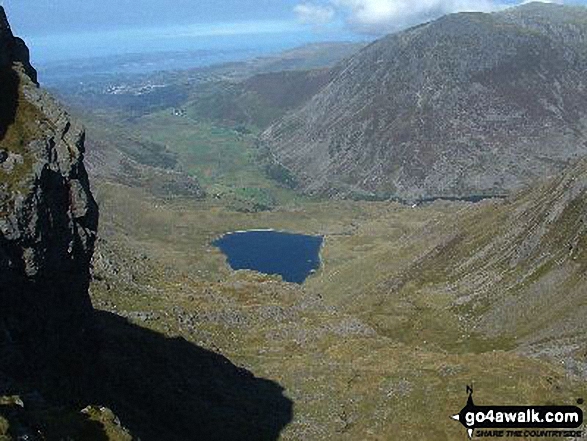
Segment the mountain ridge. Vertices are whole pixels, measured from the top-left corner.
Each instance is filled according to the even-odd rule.
[[[105,441],[203,439],[235,440],[249,438],[277,439],[280,431],[291,419],[292,405],[279,384],[256,376],[221,355],[174,336],[137,326],[120,316],[95,309],[90,294],[92,275],[94,249],[98,238],[99,209],[92,192],[84,161],[86,140],[84,127],[66,112],[63,107],[38,85],[22,41],[13,37],[4,10],[0,9],[0,440],[96,440]],[[164,167],[147,166],[137,160],[133,165],[140,170],[152,169],[154,174],[165,173]],[[147,145],[160,160],[171,160],[155,145]],[[188,197],[200,191],[195,181],[189,181]],[[165,196],[177,190],[165,188]]]
[[[29,63],[28,51],[22,40],[13,37],[4,10],[0,8],[1,67],[4,73],[2,110],[4,115],[0,132],[0,282],[3,287],[2,300],[2,326],[11,341],[18,345],[21,338],[38,345],[52,334],[59,340],[63,336],[62,331],[69,328],[73,334],[79,332],[91,308],[88,290],[90,277],[89,266],[97,231],[98,209],[90,190],[88,177],[83,163],[85,134],[81,125],[73,120],[53,99],[38,87],[35,71]],[[54,327],[54,331],[43,334]]]
[[[378,40],[336,67],[334,79],[300,109],[287,115],[264,132],[260,139],[272,152],[274,160],[292,173],[306,192],[336,195],[373,194],[410,198],[502,194],[528,184],[537,178],[561,170],[569,161],[587,152],[583,106],[586,87],[583,75],[587,60],[583,46],[587,29],[587,9],[552,5],[526,5],[499,13],[464,13],[454,14]],[[561,13],[557,24],[545,25],[551,8]]]

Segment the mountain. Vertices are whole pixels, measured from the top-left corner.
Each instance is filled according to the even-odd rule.
[[[185,173],[177,168],[179,161],[176,154],[170,151],[163,145],[145,140],[138,139],[122,127],[117,127],[115,135],[111,131],[116,122],[110,122],[97,119],[84,118],[91,132],[87,140],[88,152],[86,161],[88,172],[91,178],[97,182],[114,182],[133,187],[146,189],[150,193],[154,195],[167,198],[180,196],[200,199],[205,197],[205,192],[196,178]]]
[[[489,200],[476,204],[465,204],[452,215],[440,221],[435,220],[430,228],[410,237],[404,247],[395,244],[394,254],[405,255],[407,249],[425,248],[407,265],[395,270],[389,260],[376,253],[360,263],[371,283],[360,291],[355,287],[343,288],[353,295],[345,300],[364,319],[380,333],[398,341],[410,342],[410,334],[417,333],[419,339],[432,339],[431,330],[445,327],[445,334],[457,323],[461,330],[454,340],[445,342],[447,350],[453,345],[464,344],[470,352],[489,343],[490,347],[510,350],[529,357],[555,360],[571,374],[583,377],[587,376],[585,307],[587,251],[587,160],[583,159],[566,168],[563,172],[503,200]],[[388,262],[371,273],[364,269],[375,266],[382,261]]]
[[[490,337],[513,341],[519,352],[536,357],[549,357],[558,359],[573,374],[587,376],[585,353],[587,330],[584,319],[586,311],[585,296],[587,284],[584,276],[587,264],[587,162],[584,158],[543,183],[516,195],[504,204],[489,204],[454,223],[459,231],[427,258],[419,263],[413,281],[433,278],[443,281],[437,285],[442,292],[449,286],[460,294],[455,299],[455,308],[468,318],[470,330]]]
[[[41,70],[43,77],[65,102],[78,108],[89,109],[123,110],[125,118],[129,119],[172,107],[178,108],[200,104],[192,102],[209,95],[212,89],[231,95],[234,86],[256,75],[329,68],[344,59],[349,57],[366,45],[362,43],[334,42],[313,44],[304,46],[269,56],[255,58],[250,60],[218,64],[181,70],[166,70],[162,68],[154,72],[152,62],[148,68],[138,72],[103,74],[95,64],[109,64],[108,59],[97,59],[87,64],[78,60],[62,62],[58,65],[48,66]],[[116,63],[126,63],[137,68],[132,62],[134,56],[116,56]],[[157,56],[164,58],[161,65],[172,55],[163,53]],[[197,67],[201,60],[193,58],[192,64]],[[210,108],[212,114],[217,110]]]
[[[203,84],[193,90],[191,99],[184,105],[187,115],[197,120],[212,121],[227,126],[237,126],[264,129],[288,112],[298,108],[304,104],[323,88],[331,79],[331,69],[323,68],[308,70],[288,70],[276,72],[261,73],[237,82],[231,81],[214,81]]]
[[[242,80],[259,74],[289,71],[321,69],[334,66],[341,61],[348,58],[367,45],[363,42],[323,42],[304,45],[272,55],[256,58],[247,61],[230,63],[212,66],[202,70],[208,75],[213,74],[219,78],[235,80]],[[189,75],[199,71],[187,71]]]
[[[83,376],[77,368],[81,359],[90,364],[94,361],[95,341],[90,330],[95,327],[94,314],[89,294],[90,268],[98,226],[98,207],[93,197],[84,164],[84,131],[81,125],[71,118],[58,103],[38,86],[35,68],[30,65],[28,49],[22,40],[13,36],[3,8],[0,7],[0,308],[0,439],[58,439],[45,418],[41,423],[35,412],[54,412],[55,416],[69,414],[52,405],[48,405],[38,392],[44,387],[63,387],[62,373],[68,370],[74,375]],[[78,411],[70,414],[71,419],[87,429],[91,424],[82,424],[86,416]],[[65,429],[60,433],[64,438],[73,433]],[[68,391],[76,388],[71,382]]]
[[[412,207],[393,202],[335,201],[291,203],[263,213],[238,213],[219,202],[191,203],[144,198],[124,186],[111,186],[104,198],[102,233],[96,260],[92,297],[96,307],[129,318],[131,322],[192,341],[221,353],[260,376],[279,380],[296,410],[278,439],[410,439],[451,440],[466,436],[459,425],[446,417],[465,403],[465,385],[474,382],[480,403],[575,404],[585,393],[584,252],[585,232],[581,221],[587,209],[587,166],[583,161],[531,189],[504,199],[493,199],[475,203],[441,201]],[[209,243],[224,232],[261,227],[325,236],[321,267],[303,286],[282,283],[277,278],[246,271],[230,272],[221,253]],[[189,421],[188,393],[182,388],[169,413]],[[120,382],[132,390],[141,390],[150,379],[131,375]],[[139,360],[148,364],[152,352],[150,344]],[[164,410],[157,406],[150,419],[159,421]],[[145,345],[132,339],[123,351]],[[191,363],[181,374],[194,379]],[[125,423],[137,414],[126,412],[120,416]],[[179,364],[161,371],[174,373]]]
[[[86,166],[90,175],[97,183],[107,181],[147,189],[153,195],[167,197],[185,196],[201,199],[205,193],[206,178],[189,173],[190,164],[176,151],[182,151],[175,139],[166,144],[145,135],[144,122],[151,119],[162,128],[149,124],[153,132],[178,134],[177,130],[189,130],[194,141],[200,125],[222,127],[225,135],[235,133],[239,138],[235,142],[250,144],[254,148],[256,134],[287,112],[297,108],[318,92],[330,79],[330,67],[365,45],[358,43],[322,43],[305,46],[274,55],[240,62],[227,63],[183,71],[109,75],[96,74],[95,60],[82,69],[74,62],[62,62],[56,72],[47,67],[40,72],[75,116],[84,121],[88,129]],[[216,152],[215,138],[203,145],[212,153],[197,157],[198,167],[208,172],[219,165],[216,158],[209,159]],[[248,146],[234,148],[239,160],[249,156]],[[253,207],[271,205],[271,197],[262,196],[262,204],[251,203]],[[125,56],[117,56],[118,63],[129,62]],[[245,195],[244,209],[249,209],[249,195]],[[225,136],[213,133],[220,141]],[[72,81],[72,75],[77,76],[79,81]],[[261,169],[257,174],[266,177]],[[192,59],[196,66],[200,60]],[[58,82],[55,76],[63,76]]]
[[[4,25],[1,34],[3,68],[0,173],[0,440],[264,440],[461,439],[467,432],[450,417],[466,403],[465,385],[474,382],[476,402],[500,405],[576,405],[587,395],[585,307],[587,159],[579,160],[553,176],[515,194],[473,204],[462,201],[437,201],[409,206],[395,202],[286,198],[271,209],[251,212],[235,209],[221,193],[223,179],[230,176],[241,191],[257,180],[252,135],[233,129],[208,128],[177,109],[166,109],[129,121],[118,112],[87,106],[89,141],[85,141],[81,126],[37,86],[25,50]],[[212,240],[227,232],[263,228],[324,236],[321,268],[302,285],[288,284],[274,276],[231,270]],[[281,89],[267,90],[264,85],[282,85],[292,92],[307,80],[298,71],[249,79],[246,86],[268,102],[291,111],[313,97],[281,95]],[[199,170],[214,196],[197,201],[198,186],[164,185],[164,177]],[[336,70],[324,70],[315,90],[318,97],[342,75]],[[237,152],[250,157],[250,162],[233,162],[220,173],[211,167]],[[100,203],[100,230],[96,241],[97,212],[84,167],[90,171],[93,189]],[[576,28],[560,26],[560,38],[573,40]],[[527,26],[545,27],[540,18],[523,16]],[[558,20],[553,12],[546,21],[548,30]],[[524,21],[512,11],[509,20]]]
[[[0,440],[100,440],[104,441],[222,439],[277,439],[280,429],[291,420],[292,404],[277,383],[259,378],[220,355],[177,337],[173,338],[133,324],[118,315],[94,309],[90,295],[92,259],[98,234],[98,207],[93,196],[85,166],[85,132],[82,126],[55,100],[39,87],[23,41],[13,36],[4,9],[0,9]],[[156,173],[162,173],[169,157],[152,145],[135,146],[128,150],[153,150],[143,162],[157,158],[163,162],[148,166],[135,161],[143,169],[160,167]]]
[[[300,109],[288,114],[265,131],[260,139],[270,150],[276,163],[289,171],[303,190],[310,193],[379,195],[411,198],[502,194],[562,169],[569,161],[587,152],[585,125],[587,89],[584,73],[587,68],[587,8],[533,3],[493,14],[475,13],[454,14],[378,40],[334,68],[333,79]]]
[[[28,51],[22,40],[13,36],[3,11],[0,7],[0,69],[1,75],[0,170],[0,310],[1,342],[5,344],[4,348],[32,344],[40,349],[48,345],[61,345],[63,336],[71,337],[82,332],[84,318],[92,311],[87,289],[90,281],[89,266],[97,231],[98,209],[91,193],[87,174],[83,164],[84,150],[84,131],[59,105],[36,84],[36,74],[29,62]],[[11,369],[22,369],[14,363]]]

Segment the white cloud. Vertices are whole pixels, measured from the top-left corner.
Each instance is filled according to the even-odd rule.
[[[322,3],[304,3],[297,6],[295,10],[299,17],[306,17],[306,22],[318,22],[323,23],[334,20],[337,16],[341,18],[355,30],[370,33],[378,33],[394,31],[413,25],[434,19],[448,13],[477,11],[488,12],[506,8],[515,5],[505,0],[322,0]],[[562,0],[537,0],[539,1],[560,3]],[[519,0],[519,3],[525,3],[529,1]]]
[[[335,11],[333,7],[329,5],[318,5],[307,3],[303,3],[295,6],[294,11],[302,23],[316,25],[321,25],[329,23],[334,19]]]
[[[535,2],[544,3],[550,3],[561,4],[564,2],[561,0],[525,0],[521,3],[524,4],[526,4]]]
[[[404,0],[334,0],[339,7],[348,11],[350,22],[359,28],[367,31],[381,29],[396,29],[432,19],[447,13],[469,11],[492,11],[503,5],[490,0],[420,0],[416,1]]]

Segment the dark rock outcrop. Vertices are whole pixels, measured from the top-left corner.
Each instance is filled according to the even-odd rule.
[[[87,174],[83,164],[84,146],[84,130],[49,96],[37,87],[36,73],[28,61],[28,50],[22,41],[13,36],[2,8],[0,8],[0,69],[2,73],[2,126],[0,133],[0,369],[21,369],[23,365],[33,368],[30,358],[42,364],[40,353],[50,354],[52,348],[61,349],[80,340],[92,309],[88,293],[90,277],[90,263],[97,231],[98,209],[91,193]]]
[[[37,83],[37,73],[30,63],[29,51],[23,40],[13,35],[4,10],[0,5],[0,67],[10,67],[15,63],[20,63],[28,76],[34,83]]]
[[[174,338],[131,324],[121,317],[94,310],[89,298],[90,264],[96,238],[98,210],[91,193],[84,163],[84,131],[55,101],[38,88],[21,52],[10,52],[17,44],[5,24],[0,36],[4,51],[0,55],[4,63],[0,68],[0,412],[0,440],[177,440],[232,440],[253,439],[276,440],[293,416],[293,404],[277,383],[259,378],[220,355],[199,347],[181,338]],[[169,177],[169,185],[181,185],[182,181]],[[199,192],[195,181],[186,191]],[[1,8],[2,23],[7,23]]]

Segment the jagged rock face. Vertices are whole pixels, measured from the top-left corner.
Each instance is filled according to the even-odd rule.
[[[3,73],[0,131],[0,354],[13,343],[20,345],[32,343],[40,347],[52,343],[59,344],[82,331],[86,317],[91,311],[88,289],[90,277],[90,263],[97,231],[98,209],[92,195],[83,161],[85,135],[83,128],[69,117],[59,104],[37,87],[35,71],[28,62],[28,51],[22,41],[13,37],[1,7],[0,10],[0,68]]]
[[[4,10],[0,5],[0,67],[11,67],[14,63],[18,63],[22,64],[27,74],[32,81],[36,83],[37,81],[37,74],[35,69],[31,66],[30,61],[29,51],[26,45],[22,39],[13,36],[12,32]]]
[[[585,73],[587,69],[587,8],[547,4],[531,4],[494,14],[466,13],[452,15],[378,40],[338,66],[331,82],[303,107],[270,127],[262,137],[276,161],[295,177],[300,187],[309,192],[362,193],[410,198],[504,193],[562,169],[573,158],[587,154],[586,108],[587,88]]]

